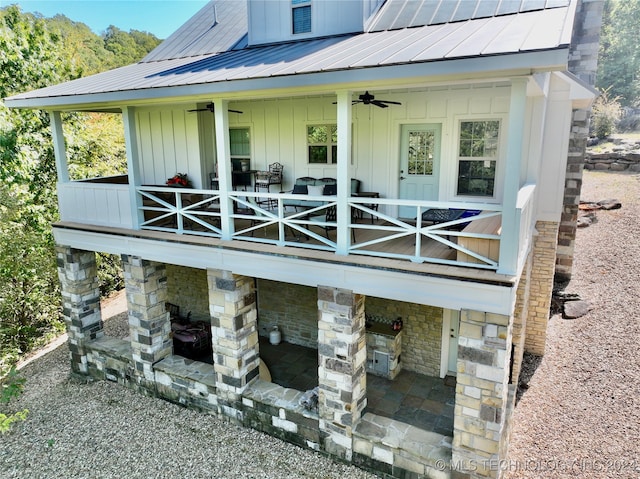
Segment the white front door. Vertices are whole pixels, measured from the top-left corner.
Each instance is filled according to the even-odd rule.
[[[401,130],[400,167],[400,178],[399,195],[400,199],[406,199],[430,201],[438,200],[438,190],[441,141],[441,124],[413,124],[411,125],[403,125]],[[398,215],[402,218],[415,218],[417,209],[410,207],[400,207]]]

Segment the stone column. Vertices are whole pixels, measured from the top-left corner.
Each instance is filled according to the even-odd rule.
[[[589,126],[590,109],[586,110],[577,109],[573,111],[573,118],[571,128],[565,183],[565,191],[561,223],[558,241],[559,245],[557,253],[556,275],[559,280],[567,281],[571,278],[576,231],[576,224],[584,163]],[[577,4],[568,65],[570,71],[588,84],[594,86],[596,81],[597,64],[599,48],[599,41],[604,4],[604,0],[580,0]]]
[[[318,311],[319,399],[319,425],[321,432],[325,437],[325,451],[350,461],[352,457],[352,430],[361,416],[366,404],[366,373],[365,368],[366,356],[365,319],[364,309],[365,297],[346,290],[320,286],[318,290]]]
[[[507,451],[504,442],[507,436],[504,432],[510,418],[508,382],[511,355],[512,325],[510,316],[467,310],[462,310],[460,324],[453,446],[452,460],[459,477],[497,477],[499,472],[498,461],[505,458],[500,457],[500,451]]]
[[[530,278],[530,291],[525,343],[524,347],[525,351],[538,355],[544,355],[545,349],[547,328],[550,311],[551,299],[553,290],[555,261],[556,257],[556,240],[558,236],[558,223],[538,221],[536,225],[537,234],[534,238],[533,248],[532,267]]]
[[[97,270],[94,252],[75,249],[67,246],[57,245],[56,248],[58,275],[61,285],[63,309],[63,316],[68,336],[68,344],[70,351],[72,373],[88,374],[88,369],[86,343],[103,336],[103,325],[100,307],[100,294],[97,276]]]
[[[154,364],[172,354],[171,328],[169,314],[166,310],[167,286],[166,268],[164,264],[146,260],[135,256],[123,255],[122,258],[127,301],[128,305],[128,314],[132,352],[132,357],[135,368],[134,374],[138,385],[144,390],[155,391],[155,381]]]
[[[208,281],[214,363],[217,393],[223,414],[240,420],[240,409],[236,403],[241,400],[241,395],[244,390],[259,375],[259,352],[256,301],[253,277],[237,275],[227,271],[208,269],[207,274]]]

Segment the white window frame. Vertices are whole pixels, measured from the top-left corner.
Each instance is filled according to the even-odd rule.
[[[313,15],[312,0],[291,0],[291,35],[302,35],[312,33],[313,27]],[[303,31],[295,32],[295,17],[294,13],[296,9],[300,9],[302,8],[309,8],[310,14],[310,22],[308,31]]]
[[[333,152],[334,146],[337,151],[337,137],[335,143],[332,141],[331,128],[337,128],[337,123],[310,123],[305,126],[305,137],[307,161],[309,165],[337,165],[337,157],[333,158]],[[328,129],[327,134],[327,142],[309,143],[309,135],[308,131],[309,127],[325,127]],[[309,150],[313,146],[327,146],[327,155],[326,162],[311,162]]]
[[[469,198],[496,199],[498,195],[500,171],[502,164],[501,157],[503,149],[502,140],[505,124],[503,118],[498,116],[490,116],[492,117],[472,118],[457,118],[457,133],[455,137],[455,156],[456,154],[454,196],[460,198]],[[490,122],[498,122],[498,133],[495,144],[496,152],[495,156],[461,156],[460,146],[461,142],[462,124],[469,122],[473,123]],[[491,195],[468,193],[459,193],[460,167],[462,161],[495,162],[493,181],[493,190]]]

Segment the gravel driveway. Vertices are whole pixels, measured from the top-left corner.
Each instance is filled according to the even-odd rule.
[[[566,477],[603,478],[640,476],[640,368],[637,343],[640,336],[639,310],[640,206],[640,177],[636,175],[585,172],[584,199],[595,201],[615,197],[624,203],[621,210],[598,211],[598,222],[578,232],[574,277],[565,291],[579,294],[593,305],[593,310],[582,318],[571,321],[553,317],[550,322],[546,354],[517,408],[506,477],[547,478]],[[250,429],[235,427],[220,419],[185,409],[162,400],[145,397],[110,382],[82,384],[68,380],[69,364],[65,345],[23,367],[27,383],[23,396],[12,407],[30,409],[27,421],[16,425],[12,434],[0,438],[0,477],[5,478],[317,478],[370,478],[377,477]],[[115,318],[105,324],[109,335],[124,335],[121,299],[104,305],[103,313]]]
[[[515,411],[513,432],[509,452],[509,461],[503,464],[507,478],[640,478],[640,357],[638,353],[640,334],[640,175],[636,174],[585,171],[582,200],[593,201],[615,198],[622,202],[622,209],[596,212],[597,222],[577,232],[575,260],[572,279],[564,291],[578,294],[593,306],[587,315],[575,320],[566,320],[554,315],[549,322],[546,353]]]

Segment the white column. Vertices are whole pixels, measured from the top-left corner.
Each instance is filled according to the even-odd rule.
[[[506,162],[503,198],[502,227],[498,274],[516,275],[518,258],[520,226],[516,208],[518,193],[521,182],[521,170],[523,150],[523,138],[525,119],[527,78],[517,78],[512,80],[510,104]]]
[[[127,159],[128,182],[130,195],[131,215],[134,229],[140,229],[140,225],[143,221],[143,212],[139,209],[142,204],[142,199],[137,193],[136,188],[142,184],[139,163],[139,152],[137,138],[137,133],[136,112],[134,107],[123,107],[122,112]]]
[[[217,99],[213,101],[214,105],[216,143],[216,151],[218,170],[220,198],[220,204],[222,239],[227,240],[231,240],[234,230],[233,222],[230,216],[233,211],[233,206],[232,202],[229,198],[229,192],[232,188],[231,172],[232,168],[230,156],[229,126],[228,115],[228,100]]]
[[[53,143],[57,174],[59,183],[66,183],[70,181],[69,177],[65,141],[63,131],[63,127],[60,111],[53,111],[49,112],[51,124]]]
[[[348,202],[350,196],[351,186],[350,170],[351,160],[351,141],[352,105],[351,101],[352,93],[351,91],[346,90],[337,92],[337,208],[337,234],[336,239],[337,245],[336,254],[343,255],[348,254],[350,236],[348,228],[348,224],[350,221],[350,214]]]

